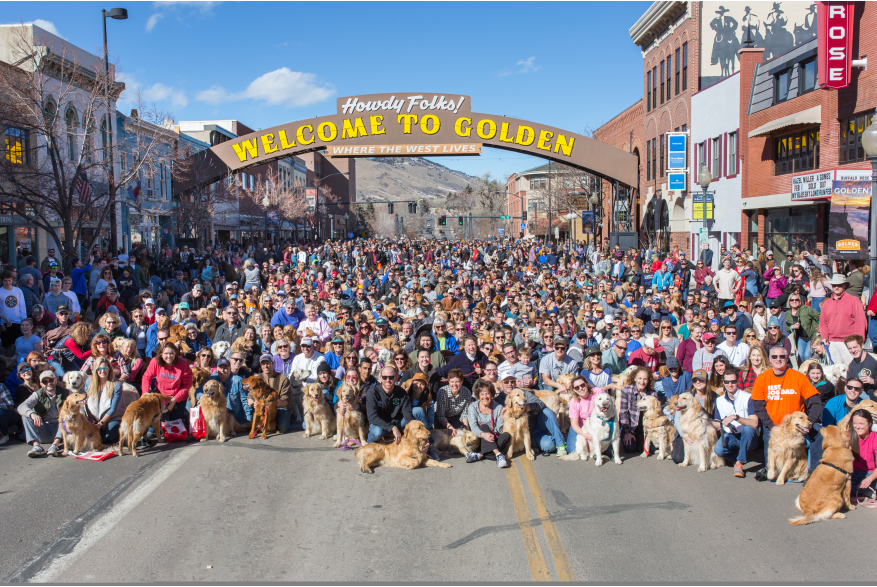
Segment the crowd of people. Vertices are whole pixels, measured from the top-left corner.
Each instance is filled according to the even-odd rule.
[[[282,434],[303,428],[300,383],[320,383],[329,406],[337,405],[336,389],[345,382],[360,391],[370,440],[400,438],[407,422],[418,419],[430,429],[471,430],[480,438],[480,448],[465,455],[468,463],[487,459],[508,467],[503,453],[509,438],[503,431],[503,398],[516,387],[527,391],[531,437],[537,453],[564,455],[573,450],[596,392],[606,391],[620,398],[620,425],[625,452],[643,452],[643,426],[636,400],[650,394],[666,404],[673,395],[691,392],[723,435],[715,450],[743,478],[745,466],[786,415],[801,410],[810,420],[811,469],[817,464],[820,426],[837,423],[877,389],[877,362],[869,352],[877,340],[877,298],[869,295],[869,269],[854,261],[832,261],[818,251],[788,251],[780,262],[762,246],[756,255],[739,249],[705,250],[694,260],[677,249],[669,252],[578,244],[551,245],[511,239],[463,242],[360,239],[306,244],[228,243],[200,249],[166,248],[153,257],[140,248],[122,256],[94,250],[89,257],[63,263],[52,249],[42,261],[28,254],[3,269],[0,337],[5,351],[5,385],[0,385],[0,444],[16,437],[28,445],[28,457],[60,456],[58,410],[67,394],[63,375],[76,370],[86,378],[86,413],[108,445],[116,442],[123,409],[119,393],[125,383],[141,392],[174,396],[176,406],[162,418],[187,422],[195,366],[223,384],[230,413],[242,428],[253,418],[253,401],[241,381],[257,374],[278,394],[277,427]],[[860,410],[853,417],[856,481],[863,491],[874,487],[877,434]],[[539,389],[569,394],[569,431],[565,436],[556,413],[534,394]]]

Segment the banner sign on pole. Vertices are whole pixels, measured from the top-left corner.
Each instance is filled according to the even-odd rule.
[[[668,133],[667,137],[668,145],[668,151],[667,170],[681,170],[685,169],[686,154],[687,148],[687,135],[680,133]]]
[[[693,193],[692,196],[693,201],[692,206],[692,220],[714,220],[713,213],[713,193],[708,193],[705,198],[704,193]]]
[[[582,232],[585,234],[594,234],[594,211],[582,211]]]
[[[819,1],[817,7],[818,77],[820,86],[824,88],[837,89],[845,88],[850,84],[852,60],[853,6],[851,2]]]
[[[863,260],[868,258],[870,206],[872,187],[871,181],[835,181],[833,183],[829,216],[829,240],[828,254],[831,258],[854,259]]]

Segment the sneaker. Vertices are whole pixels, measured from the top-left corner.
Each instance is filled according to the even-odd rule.
[[[568,453],[566,448],[565,445],[563,446],[557,447],[556,452],[557,456],[559,457],[566,456]]]
[[[739,478],[745,478],[745,474],[743,470],[743,464],[740,462],[738,460],[734,466],[734,477]]]
[[[31,450],[26,455],[31,458],[35,458],[46,457],[47,455],[46,450],[40,445],[38,444],[33,446]]]
[[[430,459],[441,462],[441,459],[437,452],[431,447],[427,450],[427,455]]]
[[[480,454],[478,453],[473,452],[469,452],[466,456],[466,462],[469,463],[473,463],[478,461],[482,458]]]
[[[498,454],[496,457],[498,468],[506,468],[510,465],[509,464],[506,458],[503,454]]]
[[[7,435],[2,435],[4,436],[0,436],[0,445],[6,444],[9,440],[11,438]]]
[[[47,452],[48,455],[54,457],[61,457],[62,455],[62,451],[58,445],[56,444],[52,444],[49,448]]]

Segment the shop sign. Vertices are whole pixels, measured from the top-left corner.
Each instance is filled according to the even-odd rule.
[[[0,225],[8,225],[13,223],[12,215],[0,215]]]
[[[819,2],[817,6],[817,32],[819,61],[818,68],[819,81],[822,88],[838,89],[847,87],[850,83],[852,59],[853,8],[852,3],[828,1],[830,2]]]
[[[820,172],[792,175],[791,194],[791,201],[828,200],[832,195],[833,181],[871,181],[871,170],[859,169],[833,169]]]

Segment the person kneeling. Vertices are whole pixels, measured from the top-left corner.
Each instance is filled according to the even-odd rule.
[[[484,380],[478,380],[473,386],[473,392],[478,396],[478,401],[470,404],[467,411],[468,422],[473,432],[480,436],[480,449],[476,452],[471,452],[466,455],[467,463],[475,462],[484,458],[495,460],[501,469],[509,466],[508,462],[503,453],[507,450],[511,437],[509,433],[503,431],[503,420],[502,416],[503,406],[494,400],[495,392],[492,384]]]
[[[738,374],[735,369],[731,368],[724,373],[723,378],[724,394],[716,398],[714,417],[716,421],[710,424],[724,432],[720,441],[715,444],[714,451],[717,456],[727,459],[733,458],[733,454],[736,450],[736,462],[734,466],[734,476],[740,478],[746,477],[742,467],[748,462],[747,454],[757,441],[759,430],[759,419],[754,413],[754,409],[750,394],[738,389]]]

